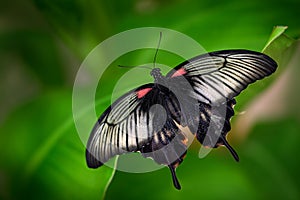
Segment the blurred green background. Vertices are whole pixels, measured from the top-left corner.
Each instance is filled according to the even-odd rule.
[[[132,174],[116,171],[110,184],[110,179],[114,173],[112,169],[105,167],[95,170],[87,169],[85,162],[85,148],[78,136],[72,117],[72,88],[76,73],[82,61],[95,46],[112,35],[129,29],[148,26],[164,27],[179,31],[195,39],[208,51],[235,48],[248,49],[262,51],[275,25],[284,25],[289,27],[286,32],[289,37],[298,38],[300,33],[299,12],[300,0],[281,1],[277,0],[228,1],[192,0],[131,0],[127,1],[77,0],[12,0],[1,2],[0,13],[0,182],[0,199],[101,199],[107,186],[106,199],[270,199],[300,199],[300,162],[298,153],[300,140],[298,76],[299,72],[299,46],[296,41],[288,48],[282,44],[278,45],[277,56],[283,58],[278,71],[268,82],[268,90],[252,88],[251,93],[256,95],[247,95],[247,90],[238,98],[237,115],[233,120],[233,129],[229,135],[229,139],[240,155],[241,163],[236,163],[224,148],[215,149],[204,159],[198,159],[199,145],[195,144],[191,147],[186,158],[177,171],[182,187],[181,191],[174,190],[168,168],[143,174]],[[102,95],[110,95],[117,80],[126,70],[118,69],[107,72],[101,83],[105,85]],[[128,65],[137,65],[133,59],[143,55],[139,54],[129,56],[123,60]],[[103,101],[99,108],[99,114],[111,102]],[[264,85],[264,81],[256,83]],[[149,63],[154,58],[150,56]],[[149,55],[154,55],[152,50]]]

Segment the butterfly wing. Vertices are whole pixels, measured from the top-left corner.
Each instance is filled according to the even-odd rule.
[[[246,50],[225,50],[208,53],[198,56],[182,63],[168,73],[167,78],[175,78],[183,75],[193,88],[195,97],[201,102],[209,104],[213,104],[224,103],[227,99],[231,99],[236,96],[250,84],[265,77],[275,72],[277,65],[275,61],[268,56],[262,53]]]
[[[186,87],[179,80],[183,78],[187,81],[192,89],[186,94],[191,97],[197,100],[199,108],[199,114],[189,121],[199,123],[196,126],[192,123],[188,125],[193,133],[195,133],[199,142],[205,146],[210,147],[217,147],[224,144],[230,151],[235,159],[239,160],[236,153],[226,140],[226,135],[230,129],[230,119],[234,114],[233,106],[236,104],[234,97],[236,96],[250,84],[267,76],[275,72],[277,65],[275,61],[265,54],[247,50],[224,50],[209,53],[198,56],[182,63],[166,75],[170,81],[170,85],[177,86],[181,84],[180,88]]]
[[[92,168],[97,168],[114,156],[130,152],[141,151],[145,157],[152,157],[158,164],[173,165],[181,161],[182,156],[186,151],[186,145],[179,141],[184,140],[184,135],[176,125],[180,119],[180,106],[174,94],[164,87],[156,84],[147,84],[127,93],[121,97],[106,110],[100,117],[93,129],[87,145],[86,158],[88,166]],[[178,147],[178,148],[172,147],[172,145]],[[178,139],[173,139],[178,136]]]

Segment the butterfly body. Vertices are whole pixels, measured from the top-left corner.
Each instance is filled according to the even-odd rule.
[[[161,72],[160,68],[156,68],[152,69],[152,70],[150,74],[153,76],[154,80],[154,83],[160,83],[165,82],[165,78],[161,73]]]
[[[228,143],[226,139],[227,134],[230,130],[230,120],[234,113],[235,97],[250,84],[271,74],[277,69],[277,63],[269,57],[261,53],[245,50],[224,50],[198,56],[180,64],[165,76],[162,75],[159,68],[153,68],[150,74],[154,77],[154,83],[143,85],[125,94],[104,111],[93,128],[87,146],[86,156],[88,167],[97,168],[114,156],[131,152],[140,152],[143,156],[152,158],[156,163],[168,166],[170,168],[174,186],[180,190],[180,185],[176,176],[175,170],[183,160],[187,151],[188,145],[191,141],[182,127],[187,128],[202,145],[211,148],[216,148],[220,146],[226,146],[236,161],[240,160],[238,155]]]

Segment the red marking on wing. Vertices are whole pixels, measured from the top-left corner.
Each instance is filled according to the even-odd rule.
[[[152,88],[144,88],[146,89],[142,89],[136,92],[138,98],[141,98],[145,96],[148,92],[152,90]]]
[[[181,68],[175,72],[171,77],[174,77],[181,76],[187,73],[185,69],[183,68]]]

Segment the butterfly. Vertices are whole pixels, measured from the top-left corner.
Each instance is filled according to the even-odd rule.
[[[197,56],[178,65],[165,76],[162,75],[159,68],[153,68],[150,73],[154,79],[154,83],[146,84],[128,92],[115,101],[112,105],[107,108],[99,118],[92,130],[86,147],[86,160],[89,168],[98,168],[114,156],[132,152],[140,152],[143,156],[152,158],[156,163],[168,166],[170,170],[175,188],[180,189],[181,187],[175,173],[175,169],[181,164],[187,152],[189,139],[181,127],[187,127],[197,140],[206,147],[213,148],[224,146],[229,150],[235,160],[239,161],[239,156],[226,140],[227,133],[231,130],[230,120],[234,114],[235,97],[250,84],[274,73],[278,64],[270,57],[262,53],[240,49],[238,50],[222,50]]]

